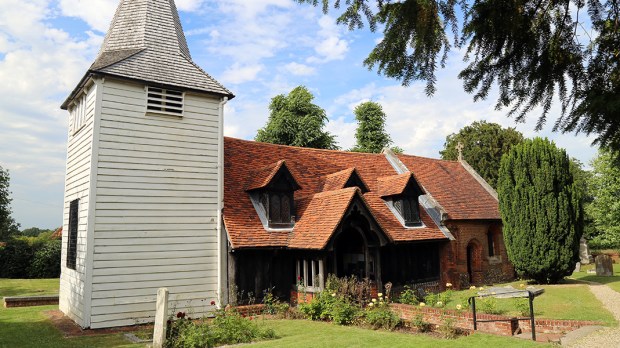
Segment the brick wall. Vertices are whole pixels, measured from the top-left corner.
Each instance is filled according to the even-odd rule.
[[[453,284],[455,288],[466,288],[473,284],[488,284],[514,279],[514,269],[508,258],[502,234],[501,223],[486,222],[452,221],[447,225],[456,240],[446,243],[441,247],[440,254],[441,280],[443,285],[448,282]],[[489,250],[488,235],[490,230],[492,234],[494,243],[494,256],[489,256]],[[471,280],[468,273],[468,246],[471,246],[471,253],[473,257],[471,263]]]
[[[415,306],[394,303],[389,305],[393,312],[398,315],[405,321],[410,321],[418,315],[422,315],[424,321],[428,322],[435,325],[441,325],[445,318],[451,318],[455,320],[455,326],[462,329],[469,330],[473,330],[473,314],[469,311],[459,311]],[[477,320],[510,320],[499,322],[490,322],[478,323],[478,330],[480,331],[499,335],[510,336],[519,331],[527,333],[531,331],[531,326],[529,321],[518,321],[506,316],[485,314],[477,313]],[[572,331],[583,326],[596,325],[600,325],[603,323],[590,321],[559,320],[547,319],[535,319],[536,333],[562,333]]]

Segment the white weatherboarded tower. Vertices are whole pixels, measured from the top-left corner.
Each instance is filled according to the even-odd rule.
[[[211,309],[210,302],[224,291],[225,275],[220,264],[226,242],[219,225],[222,199],[223,105],[233,94],[192,62],[176,8],[173,0],[121,0],[101,49],[95,61],[62,106],[70,112],[64,206],[62,265],[60,285],[60,309],[83,327],[97,328],[135,324],[153,320],[157,288],[166,287],[170,290],[171,307],[181,311],[191,307],[190,312],[197,316]]]

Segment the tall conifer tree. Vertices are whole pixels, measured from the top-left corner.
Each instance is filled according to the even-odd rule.
[[[498,183],[499,206],[504,226],[503,232],[508,255],[518,274],[541,283],[556,283],[564,277],[571,274],[578,259],[579,242],[583,229],[583,210],[580,191],[574,179],[573,170],[569,158],[563,149],[559,149],[547,139],[536,138],[517,145],[502,158]]]

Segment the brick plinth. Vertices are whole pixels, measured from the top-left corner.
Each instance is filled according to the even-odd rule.
[[[467,330],[473,330],[473,316],[471,312],[467,311],[461,311],[423,307],[395,303],[390,305],[392,311],[406,321],[412,321],[417,315],[422,315],[423,320],[434,325],[441,325],[443,321],[448,318],[454,319],[456,327]],[[478,330],[483,332],[500,335],[509,336],[513,335],[518,332],[531,332],[530,322],[526,320],[518,321],[514,318],[499,315],[481,314],[477,314],[477,320],[506,320],[508,321],[478,323]],[[535,319],[536,333],[563,333],[575,330],[583,326],[598,325],[603,325],[599,322],[589,321],[542,319]]]

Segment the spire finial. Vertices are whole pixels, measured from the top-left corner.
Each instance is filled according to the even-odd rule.
[[[462,151],[464,147],[463,143],[459,141],[456,147],[456,148],[458,152],[458,160],[461,161],[463,160],[463,156]]]

